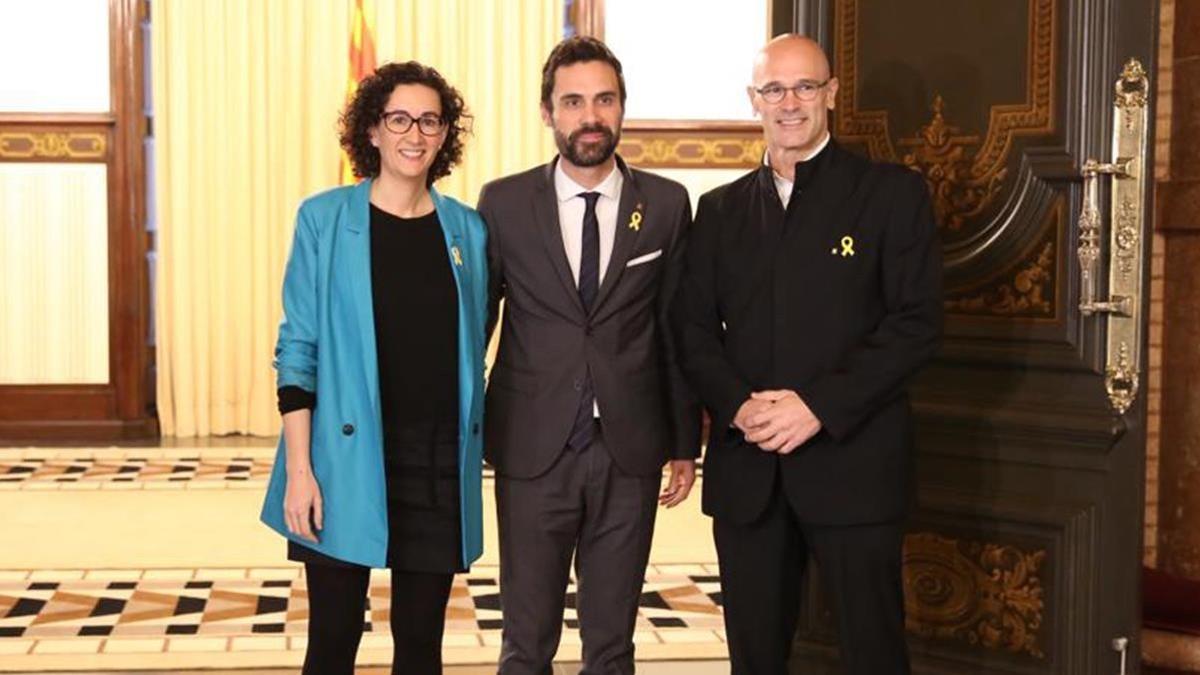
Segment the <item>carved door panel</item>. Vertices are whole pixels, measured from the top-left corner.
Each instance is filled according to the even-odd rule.
[[[904,552],[907,622],[915,671],[931,673],[1137,673],[1145,440],[1145,350],[1139,348],[1149,309],[1140,289],[1148,289],[1150,168],[1149,85],[1130,59],[1153,73],[1157,3],[1144,0],[827,0],[797,4],[798,29],[818,38],[829,50],[841,85],[833,126],[839,140],[875,158],[904,163],[925,175],[934,200],[945,252],[946,339],[938,359],[913,383],[919,489]],[[796,673],[837,672],[831,617],[811,578],[797,645]],[[1104,304],[1110,295],[1129,299]]]

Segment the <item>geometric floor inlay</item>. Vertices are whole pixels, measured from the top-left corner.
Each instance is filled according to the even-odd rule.
[[[0,568],[0,673],[58,671],[97,673],[143,670],[294,669],[301,663],[307,643],[307,592],[301,566],[286,564],[250,568],[220,567],[223,557],[188,552],[186,557],[165,554],[151,545],[147,558],[106,543],[95,559],[116,561],[117,568],[75,568],[87,564],[87,555],[64,556],[51,541],[73,541],[79,527],[99,528],[89,536],[103,535],[103,519],[89,510],[94,490],[99,513],[110,514],[138,508],[139,493],[157,493],[147,503],[194,510],[198,502],[241,513],[252,502],[238,537],[256,536],[257,501],[247,493],[263,491],[275,456],[275,438],[225,438],[177,441],[145,446],[0,448],[0,493],[13,505],[25,493],[44,492],[31,502],[57,508],[42,527],[24,511],[13,521],[22,535],[38,540],[29,556],[8,548],[8,569]],[[717,565],[695,564],[651,564],[647,570],[634,637],[638,662],[727,659]],[[494,666],[499,656],[502,624],[495,564],[479,564],[455,579],[446,616],[442,661],[448,665]],[[358,663],[365,666],[387,665],[391,658],[388,571],[376,570],[372,574]],[[573,586],[569,586],[557,662],[579,662],[581,645]],[[23,563],[46,558],[75,560],[70,569],[27,569]],[[670,559],[691,555],[692,543],[667,538]],[[213,535],[212,547],[237,550],[239,540]],[[713,560],[711,545],[695,546],[695,560]],[[246,558],[263,560],[262,542],[256,538]],[[164,493],[202,491],[194,501]],[[485,489],[491,489],[492,470],[484,467]],[[81,521],[73,520],[71,504],[78,504]],[[190,558],[195,560],[188,569],[173,561]],[[137,536],[137,528],[126,528],[121,536]],[[193,541],[205,539],[207,530],[197,532]],[[22,546],[10,535],[5,545]],[[702,520],[697,507],[694,524]]]
[[[239,457],[216,459],[195,457],[174,458],[131,457],[112,459],[101,459],[89,457],[67,458],[0,458],[0,484],[18,484],[38,481],[60,483],[150,482],[224,481],[237,482],[266,479],[271,474],[272,458]]]
[[[266,569],[32,571],[0,571],[0,655],[63,653],[64,643],[75,641],[74,653],[130,653],[137,650],[160,653],[198,651],[201,644],[211,651],[303,651],[308,617],[307,592],[302,572],[295,568]],[[636,639],[640,653],[647,644],[708,645],[725,649],[718,570],[710,565],[662,565],[649,568],[640,600]],[[502,623],[496,567],[477,566],[471,572],[456,576],[446,616],[445,644],[448,662],[471,662],[470,658],[454,658],[452,651],[465,648],[498,647]],[[382,647],[376,636],[387,639],[390,612],[387,571],[373,573],[364,620],[364,647]],[[578,645],[578,622],[574,608],[574,583],[568,587],[562,643]]]
[[[194,455],[162,456],[153,449],[140,454],[137,450],[107,453],[100,449],[92,455],[61,452],[42,457],[26,455],[17,456],[0,456],[0,489],[33,489],[128,488],[149,489],[191,487],[209,487],[261,489],[269,478],[275,454],[274,448],[255,448],[238,455],[219,457]],[[484,478],[492,478],[494,473],[491,467],[483,467]],[[702,465],[697,463],[697,475],[702,476]]]

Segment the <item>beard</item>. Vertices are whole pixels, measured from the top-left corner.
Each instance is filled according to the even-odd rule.
[[[600,165],[607,161],[614,153],[619,143],[620,136],[607,126],[598,123],[581,127],[573,132],[568,136],[564,135],[558,128],[554,128],[554,137],[559,153],[575,166],[584,167],[592,167]],[[578,139],[585,133],[601,133],[604,138],[597,142],[583,142]]]

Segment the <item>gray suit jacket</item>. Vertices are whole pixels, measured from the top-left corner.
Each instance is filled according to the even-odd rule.
[[[534,477],[548,470],[565,447],[580,401],[580,383],[590,369],[606,444],[621,470],[643,476],[660,472],[666,460],[698,457],[700,444],[700,408],[677,365],[667,312],[682,272],[683,241],[692,217],[687,192],[680,184],[655,175],[629,169],[618,156],[618,165],[624,176],[612,256],[590,315],[584,312],[563,246],[553,179],[554,162],[486,184],[477,205],[487,224],[490,285],[489,336],[496,323],[499,300],[505,300],[499,352],[489,379],[485,415],[485,458],[502,474],[518,478]],[[627,266],[645,255],[654,259]]]

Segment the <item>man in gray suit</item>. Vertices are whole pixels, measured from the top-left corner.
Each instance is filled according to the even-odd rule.
[[[700,433],[700,410],[677,368],[666,312],[681,274],[683,237],[692,217],[685,188],[674,182],[630,168],[616,154],[626,95],[620,63],[602,42],[575,36],[555,47],[543,68],[541,100],[543,120],[553,131],[560,155],[546,165],[487,184],[477,204],[488,225],[492,328],[501,297],[506,301],[499,348],[486,396],[485,457],[496,469],[504,626],[500,674],[548,674],[561,634],[565,592],[574,553],[585,674],[633,673],[633,632],[658,502],[670,507],[685,500],[694,480]],[[668,486],[660,492],[663,464],[671,462]]]

